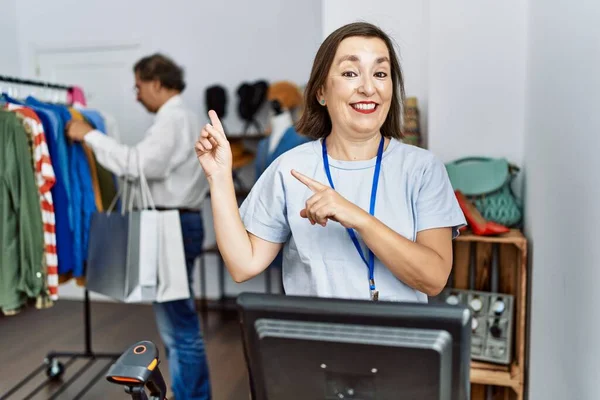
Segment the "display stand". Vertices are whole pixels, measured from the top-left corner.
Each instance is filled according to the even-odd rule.
[[[88,359],[87,363],[74,374],[56,390],[48,400],[52,400],[56,399],[87,370],[97,361],[103,359],[116,360],[122,353],[97,353],[92,350],[91,321],[91,315],[89,293],[86,288],[84,295],[83,311],[85,335],[83,352],[62,352],[50,351],[46,356],[42,364],[34,370],[14,386],[6,392],[0,395],[0,400],[7,400],[38,375],[45,370],[48,379],[41,383],[25,396],[20,395],[19,399],[31,399],[45,387],[52,382],[61,380],[62,376],[67,368],[78,359]],[[86,385],[72,398],[76,399],[83,398],[83,396],[98,380],[102,378],[112,363],[107,363],[95,376],[88,380]],[[68,359],[63,363],[58,359]]]
[[[520,400],[524,398],[525,386],[527,310],[527,290],[528,285],[527,262],[527,240],[519,230],[512,230],[508,233],[492,237],[478,236],[468,232],[462,233],[454,242],[454,264],[449,286],[458,289],[489,291],[492,283],[497,278],[497,292],[513,295],[515,300],[514,319],[514,341],[512,362],[509,366],[483,362],[472,361],[471,366],[472,400],[482,400],[487,398],[490,393],[493,399]],[[492,254],[493,245],[498,247],[498,269],[497,274],[493,271]],[[471,263],[473,255],[476,262]]]

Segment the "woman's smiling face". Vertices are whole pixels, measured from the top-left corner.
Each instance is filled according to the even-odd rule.
[[[324,99],[331,119],[333,131],[342,131],[357,137],[368,136],[379,131],[387,117],[393,95],[393,85],[389,52],[384,41],[378,38],[355,36],[344,39],[339,45],[324,86],[320,91],[317,99],[321,104]]]

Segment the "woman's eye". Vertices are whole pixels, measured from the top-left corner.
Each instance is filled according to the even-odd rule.
[[[374,75],[378,78],[384,78],[388,76],[387,73],[383,72],[378,72]]]
[[[342,76],[347,77],[355,77],[358,75],[355,72],[351,71],[347,71],[342,73]]]

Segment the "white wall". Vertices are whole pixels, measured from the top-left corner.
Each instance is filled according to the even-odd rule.
[[[325,0],[323,4],[323,31],[324,37],[345,23],[362,20],[376,24],[392,36],[399,46],[406,80],[407,94],[417,96],[421,107],[422,125],[425,129],[428,148],[445,161],[468,155],[502,156],[521,165],[523,158],[526,34],[526,2],[519,0],[480,3],[467,0],[457,0],[449,2],[435,0],[411,1],[376,0],[368,2],[357,1]]]
[[[600,160],[597,153],[600,148],[600,51],[600,3],[589,1],[531,0],[529,12],[529,45],[527,115],[525,150],[526,172],[526,226],[532,249],[532,287],[530,360],[530,399],[566,399],[589,400],[597,399],[600,379],[600,347],[597,340],[600,329],[598,283],[600,279],[600,252],[598,226],[600,218]]]
[[[19,58],[17,36],[16,1],[14,0],[1,0],[0,7],[1,7],[0,18],[0,75],[9,75],[11,76],[20,74]]]
[[[237,97],[235,91],[241,82],[262,79],[270,81],[286,79],[303,84],[308,79],[312,58],[321,39],[321,1],[283,2],[276,0],[263,0],[256,2],[230,0],[194,2],[186,0],[155,1],[135,0],[128,1],[116,0],[90,1],[83,2],[72,0],[7,0],[16,2],[21,70],[24,75],[35,75],[34,50],[39,47],[140,44],[142,53],[164,51],[185,68],[188,86],[184,95],[191,107],[205,114],[204,88],[217,82],[227,87],[229,97],[228,116],[225,121],[231,131],[241,127],[236,111]]]
[[[391,36],[396,43],[405,81],[405,88],[407,96],[416,96],[419,102],[421,133],[425,141],[427,137],[428,81],[428,45],[429,23],[429,1],[397,0],[376,0],[367,2],[358,0],[326,0],[322,2],[323,8],[323,34],[324,38],[338,28],[348,23],[359,21],[369,22],[378,26]]]
[[[77,1],[69,0],[2,0],[16,5],[20,75],[34,78],[36,72],[35,49],[48,48],[129,45],[139,45],[141,52],[147,54],[157,51],[165,52],[185,67],[187,88],[183,96],[192,108],[205,116],[204,91],[208,85],[218,83],[227,87],[229,100],[227,117],[224,122],[231,132],[238,130],[242,125],[237,115],[237,88],[241,82],[262,79],[269,81],[288,80],[304,85],[309,76],[312,61],[322,37],[321,0],[285,2],[274,0],[264,0],[253,2],[230,0],[193,2],[185,0],[158,1],[130,0]],[[260,276],[242,285],[237,285],[227,276],[226,293],[235,294],[242,290],[263,290],[265,277]],[[214,257],[206,257],[209,265],[207,282],[209,298],[218,295],[217,271]],[[215,243],[209,203],[205,208],[207,234],[206,243]],[[124,142],[131,143],[141,138],[146,127],[142,125],[137,132],[121,132]],[[82,290],[71,284],[60,286],[61,295],[81,297]]]
[[[511,161],[521,164],[523,155],[526,37],[526,2],[522,0],[511,0],[500,2],[479,2],[467,0],[430,1],[429,62],[429,148],[445,161],[468,155],[506,156]]]

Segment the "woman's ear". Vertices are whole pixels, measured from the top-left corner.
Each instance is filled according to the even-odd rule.
[[[323,88],[321,87],[317,92],[317,100],[320,105],[324,105],[326,104],[325,95]]]

